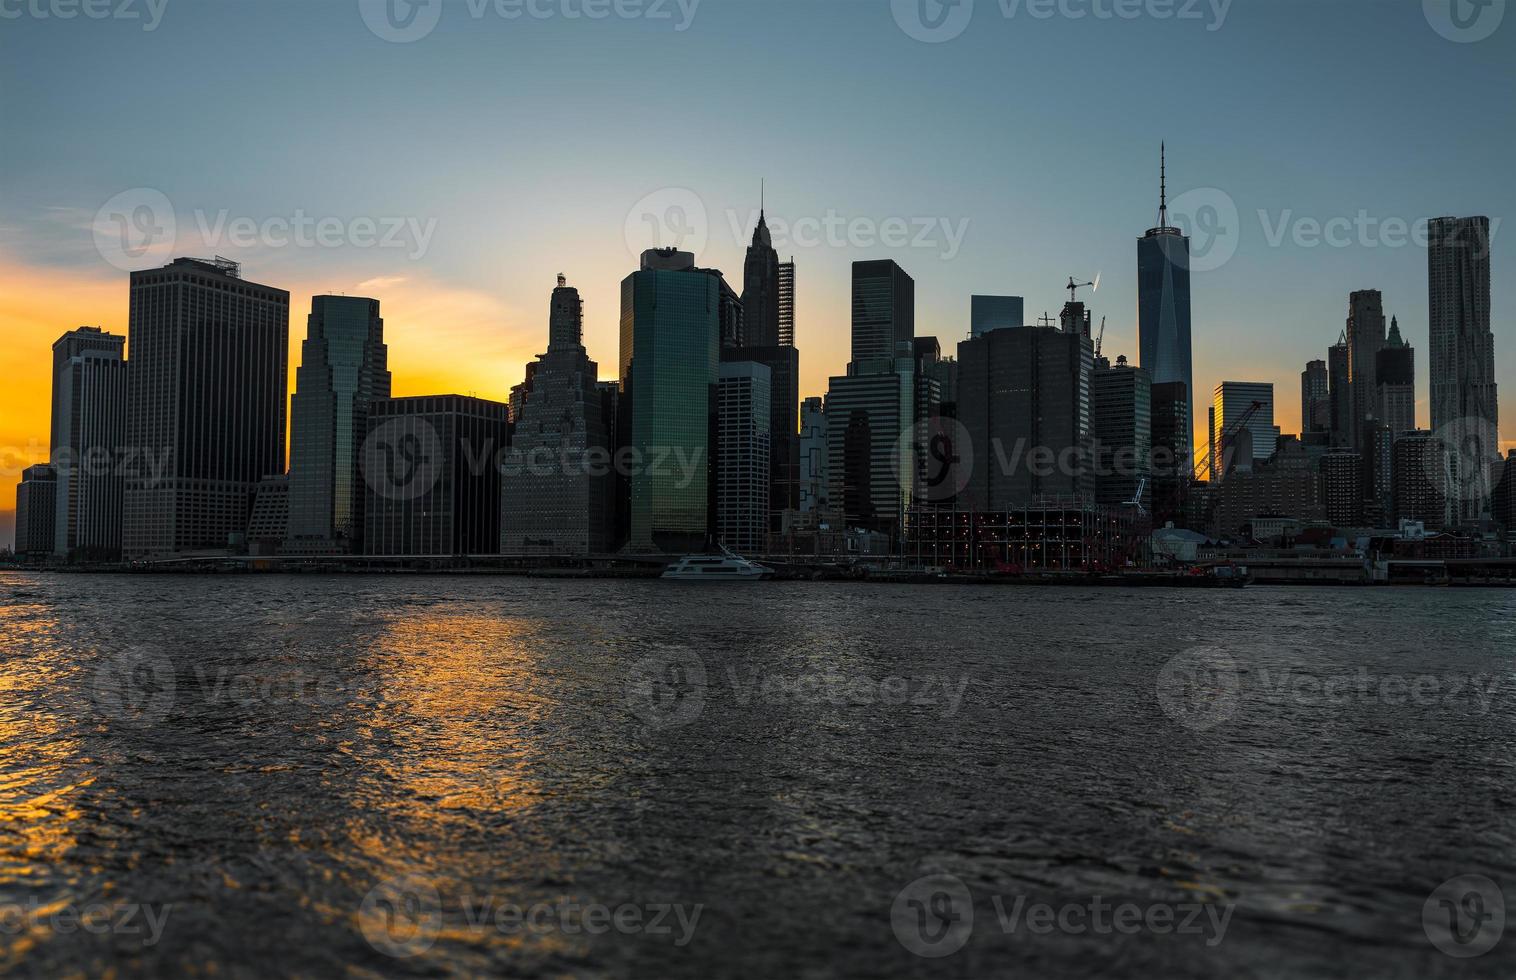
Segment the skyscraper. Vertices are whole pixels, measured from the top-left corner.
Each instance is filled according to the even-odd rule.
[[[1348,349],[1349,380],[1351,416],[1349,420],[1349,444],[1363,453],[1372,431],[1372,420],[1377,420],[1378,408],[1377,357],[1385,341],[1385,321],[1380,290],[1358,290],[1351,294],[1345,333]]]
[[[770,441],[771,431],[768,415],[771,398],[769,387],[771,372],[766,365],[752,361],[721,361],[718,374],[717,416],[718,424],[716,483],[717,534],[725,546],[748,554],[764,552],[769,524]]]
[[[709,476],[715,388],[717,382],[720,286],[717,278],[695,268],[693,254],[669,248],[644,251],[640,269],[622,281],[620,371],[625,404],[628,448],[641,462],[628,480],[627,548],[636,551],[688,552],[705,546],[710,528],[711,507]]]
[[[743,337],[740,345],[764,347],[780,345],[781,282],[780,265],[763,212],[760,207],[760,215],[745,257],[741,301],[743,313]]]
[[[1422,430],[1400,433],[1393,447],[1393,518],[1397,523],[1402,520],[1423,522],[1428,529],[1441,529],[1446,523],[1448,501],[1445,494],[1448,447],[1429,432]]]
[[[54,551],[56,532],[57,496],[56,472],[50,464],[36,464],[23,470],[16,497],[15,554],[22,557],[37,560],[43,559]]]
[[[162,268],[131,272],[127,414],[127,442],[137,457],[126,466],[123,549],[126,558],[230,548],[245,535],[254,491],[262,477],[285,471],[285,450],[289,293],[242,279],[237,262],[179,258]]]
[[[778,345],[794,347],[795,343],[796,304],[795,299],[795,265],[793,259],[779,264],[779,306]]]
[[[1160,206],[1157,226],[1148,230],[1138,241],[1138,308],[1139,364],[1147,372],[1153,384],[1183,382],[1187,392],[1193,393],[1191,345],[1190,240],[1180,229],[1168,225],[1166,203],[1166,155],[1161,144],[1160,175]],[[1184,434],[1185,459],[1193,458],[1193,430]],[[1194,418],[1192,405],[1185,418]]]
[[[1092,341],[1084,332],[1028,326],[994,330],[958,344],[958,420],[967,433],[971,451],[958,454],[969,461],[958,500],[969,509],[996,510],[1028,506],[1043,498],[1088,497],[1092,492],[1086,462],[1091,416]]]
[[[1351,424],[1352,413],[1352,394],[1351,390],[1349,350],[1345,329],[1340,334],[1339,341],[1328,349],[1329,415],[1330,445],[1337,448],[1349,447],[1353,436]]]
[[[977,337],[988,331],[1008,327],[1018,327],[1024,325],[1024,297],[1016,296],[986,295],[972,295],[971,300],[971,314],[970,337]]]
[[[1187,415],[1192,402],[1182,381],[1151,386],[1151,422],[1153,489],[1151,493],[1153,524],[1161,528],[1168,520],[1183,525],[1193,469],[1193,460],[1186,452],[1184,441],[1191,428]]]
[[[64,334],[53,346],[51,461],[56,480],[53,552],[57,557],[114,560],[120,557],[124,491],[121,468],[126,444],[127,364],[123,359],[124,338],[88,326]]]
[[[1144,508],[1150,499],[1152,427],[1152,389],[1145,370],[1128,364],[1123,355],[1113,367],[1104,357],[1097,363],[1090,382],[1090,408],[1091,430],[1097,452],[1096,502],[1103,504],[1119,505],[1138,498],[1139,488]]]
[[[1415,365],[1413,348],[1403,340],[1396,319],[1392,317],[1389,335],[1376,360],[1376,380],[1378,388],[1378,416],[1381,422],[1389,428],[1393,438],[1399,438],[1402,434],[1416,429]]]
[[[602,453],[607,461],[615,441],[597,378],[598,368],[582,345],[582,303],[578,291],[560,274],[550,302],[548,350],[532,364],[530,389],[524,392],[502,481],[501,551],[508,554],[590,555],[610,550],[613,534],[613,482],[605,464],[594,459]]]
[[[288,549],[295,551],[361,551],[365,491],[359,465],[370,403],[391,395],[391,382],[379,300],[361,297],[314,295],[291,407],[291,434]]]
[[[803,521],[814,524],[825,510],[827,498],[827,425],[823,400],[819,395],[805,398],[801,405],[800,420],[798,481],[800,486],[798,505]]]
[[[851,358],[854,363],[876,360],[890,360],[911,354],[910,346],[914,339],[914,280],[893,260],[855,261],[852,265],[852,285]]]
[[[368,555],[449,557],[496,554],[500,543],[501,453],[509,444],[508,405],[458,394],[379,399],[370,405],[363,451],[363,473],[367,496],[364,507],[363,549]]]
[[[1309,361],[1301,376],[1301,433],[1326,432],[1330,425],[1330,390],[1329,373],[1326,361],[1317,359]]]
[[[1457,447],[1451,459],[1455,520],[1475,520],[1488,507],[1488,462],[1498,458],[1498,404],[1491,325],[1490,284],[1491,266],[1489,218],[1483,216],[1462,218],[1446,217],[1430,221],[1428,254],[1431,430]]]

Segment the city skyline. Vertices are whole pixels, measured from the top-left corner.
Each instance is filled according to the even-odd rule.
[[[1494,242],[1492,301],[1497,380],[1516,371],[1516,345],[1502,342],[1502,313],[1516,302],[1499,223],[1514,199],[1500,163],[1509,137],[1489,125],[1511,71],[1511,30],[1465,45],[1440,37],[1418,9],[1374,12],[1372,52],[1343,51],[1339,42],[1369,24],[1370,14],[1286,4],[1283,11],[1237,5],[1217,31],[1185,22],[1036,19],[1003,24],[992,9],[976,13],[978,27],[945,44],[925,44],[905,34],[885,6],[844,24],[880,51],[955,83],[946,107],[877,71],[858,51],[840,52],[841,65],[897,100],[901,119],[928,118],[941,140],[978,140],[985,152],[964,157],[909,147],[887,166],[862,167],[884,146],[876,137],[824,142],[847,98],[806,91],[799,70],[823,40],[796,40],[776,54],[773,97],[744,122],[780,139],[825,147],[801,163],[783,151],[734,164],[706,147],[640,145],[612,168],[534,151],[513,155],[500,134],[439,128],[469,106],[490,117],[485,69],[448,62],[483,45],[532,59],[580,45],[632,70],[631,46],[715,72],[723,51],[806,23],[822,39],[843,28],[844,13],[786,4],[702,6],[686,32],[650,22],[530,21],[530,33],[492,19],[445,18],[427,39],[394,45],[377,38],[349,6],[296,11],[269,24],[225,6],[214,19],[194,9],[170,11],[153,33],[118,23],[25,19],[6,25],[25,42],[6,74],[5,119],[39,137],[0,161],[9,194],[0,211],[0,267],[9,340],[0,367],[13,382],[0,398],[0,445],[8,448],[0,511],[11,512],[14,481],[46,440],[47,346],[81,324],[126,334],[125,274],[102,257],[93,239],[95,217],[117,194],[150,187],[168,199],[177,223],[176,255],[229,254],[256,280],[287,290],[299,317],[314,294],[357,293],[383,301],[397,396],[455,391],[503,401],[540,349],[540,294],[561,271],[585,293],[585,345],[607,380],[617,346],[617,284],[637,263],[627,227],[693,199],[705,213],[697,261],[738,283],[766,177],[765,207],[780,258],[796,260],[800,397],[820,395],[849,358],[849,264],[858,259],[894,259],[918,282],[917,335],[938,337],[948,355],[969,332],[971,295],[1025,295],[1027,320],[1057,311],[1066,278],[1101,279],[1100,291],[1082,297],[1106,324],[1105,351],[1137,360],[1137,289],[1131,242],[1156,222],[1158,142],[1167,140],[1169,206],[1214,187],[1237,208],[1239,241],[1226,262],[1192,275],[1195,391],[1208,392],[1221,380],[1262,381],[1291,392],[1305,360],[1320,358],[1340,329],[1344,293],[1377,288],[1411,346],[1429,351],[1424,248],[1395,243],[1386,222],[1412,223],[1443,215],[1490,215]],[[340,55],[324,75],[337,110],[368,104],[342,82],[353,59],[380,59],[397,77],[378,94],[387,117],[462,148],[467,165],[396,147],[410,178],[386,166],[355,180],[310,111],[290,106],[256,180],[240,173],[255,143],[227,132],[212,139],[236,183],[206,174],[208,146],[183,144],[160,120],[137,120],[124,130],[106,78],[126,71],[127,43],[176,44],[190,70],[208,67],[211,26],[302,49],[321,42]],[[297,215],[410,219],[406,249],[238,244],[235,225]],[[999,99],[978,85],[1011,42],[1031,71],[1067,44],[1089,52],[1090,73],[1065,73],[1069,99],[1084,107],[1077,120]],[[1212,74],[1162,114],[1131,118],[1137,99],[1115,83],[1148,44],[1181,46],[1193,70]],[[581,118],[559,148],[584,154],[626,128],[612,117],[632,97],[607,93],[605,69],[566,81],[564,103],[533,111]],[[230,108],[249,113],[276,95],[250,85],[261,64],[226,53],[214,55]],[[37,89],[21,77],[33,59],[54,60],[102,83],[59,92]],[[1288,113],[1253,91],[1283,44],[1305,57],[1300,79],[1279,81]],[[738,123],[725,81],[690,97],[717,139]],[[1426,139],[1361,122],[1359,116],[1397,98]],[[888,220],[905,221],[908,239],[932,222],[929,248],[878,244]],[[92,126],[122,151],[106,166],[71,142]],[[831,217],[866,223],[875,241],[825,243]],[[1450,102],[1424,80],[1456,65],[1468,85]],[[1417,357],[1417,424],[1429,424],[1429,356]],[[1349,245],[1311,244],[1311,226],[1346,219]],[[374,132],[368,109],[340,120],[334,133],[353,139]],[[461,103],[431,123],[429,102],[405,85]],[[1296,399],[1280,395],[1278,425],[1298,432]],[[1328,100],[1307,99],[1309,87],[1355,77]],[[1001,129],[1040,149],[1007,156]],[[1364,171],[1360,155],[1331,152],[1345,144],[1389,162]],[[289,389],[293,391],[300,330],[290,330]],[[74,120],[66,136],[45,124],[50,113]],[[145,95],[166,97],[178,82],[154,80]],[[1455,179],[1442,164],[1450,155],[1461,162]]]

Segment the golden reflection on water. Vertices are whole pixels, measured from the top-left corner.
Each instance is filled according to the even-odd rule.
[[[485,616],[466,608],[437,608],[393,618],[365,651],[360,667],[371,673],[374,690],[356,721],[354,742],[342,748],[364,762],[359,793],[364,799],[347,829],[348,844],[369,864],[373,882],[407,879],[435,890],[441,901],[441,917],[431,930],[437,943],[475,952],[528,949],[537,956],[573,949],[572,937],[551,933],[510,933],[467,921],[461,911],[465,904],[518,901],[517,894],[489,894],[492,883],[534,878],[560,859],[537,852],[529,869],[498,850],[478,855],[464,841],[538,803],[548,792],[532,773],[544,761],[551,714],[557,705],[556,685],[540,661],[539,621],[496,613]],[[416,924],[373,907],[346,910],[366,936],[377,929],[406,943]],[[385,818],[381,823],[369,819],[376,810]],[[351,783],[336,790],[354,794]]]
[[[44,695],[67,687],[67,681],[50,644],[58,626],[46,606],[0,602],[0,723],[0,817],[0,889],[15,896],[35,888],[52,886],[53,872],[78,845],[76,830],[82,814],[78,799],[94,778],[79,779],[74,767],[82,751],[71,718],[57,716],[50,707],[58,702]],[[54,937],[45,917],[69,904],[72,899],[64,893],[18,916],[16,908],[6,907],[5,914],[13,917],[0,948],[0,972],[10,971],[38,945]]]

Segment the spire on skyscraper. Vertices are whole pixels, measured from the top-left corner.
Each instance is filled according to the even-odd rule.
[[[1397,348],[1406,346],[1398,328],[1398,318],[1392,315],[1390,330],[1386,342],[1386,347],[1393,347]]]
[[[1160,206],[1158,227],[1167,228],[1166,209],[1166,142],[1161,141],[1160,148]]]

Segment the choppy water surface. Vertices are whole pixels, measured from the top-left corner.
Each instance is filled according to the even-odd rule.
[[[1516,920],[1498,943],[1500,888],[1516,902],[1516,596],[1497,591],[1251,589],[1243,592],[783,584],[717,587],[473,577],[45,576],[0,573],[0,969],[26,974],[712,976],[1510,976],[1516,973]],[[1101,904],[1139,916],[1118,929]]]

